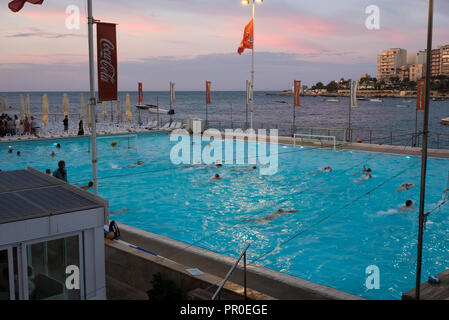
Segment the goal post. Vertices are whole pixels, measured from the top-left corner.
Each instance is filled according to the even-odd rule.
[[[101,136],[97,137],[97,141],[100,143],[105,143],[110,144],[116,142],[118,146],[122,145],[127,146],[128,149],[135,149],[137,148],[137,144],[138,136],[135,134],[126,134],[122,135],[109,135]]]
[[[327,146],[328,147],[333,147],[334,152],[337,149],[336,136],[317,135],[309,134],[294,134],[293,141],[294,139],[294,146],[300,145],[301,147],[302,143],[306,143],[309,145],[315,145],[319,143],[321,147]],[[298,144],[298,139],[300,144]]]

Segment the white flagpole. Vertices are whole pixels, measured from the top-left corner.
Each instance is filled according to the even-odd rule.
[[[255,0],[253,0],[252,3],[252,9],[253,29],[253,46],[252,53],[251,66],[252,64],[251,71],[251,99],[250,118],[250,128],[253,129],[253,123],[254,103],[254,72],[255,72],[254,68],[255,40]]]
[[[91,111],[91,133],[92,155],[93,186],[95,195],[99,194],[98,193],[97,170],[97,161],[98,163],[97,154],[96,127],[96,103],[94,77],[94,50],[93,29],[93,25],[95,22],[93,18],[92,7],[92,0],[87,0],[88,10],[88,28],[89,50],[89,60],[90,82],[90,94],[89,107]]]

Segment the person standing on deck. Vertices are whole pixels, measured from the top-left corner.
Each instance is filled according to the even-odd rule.
[[[68,116],[66,115],[63,121],[64,128],[64,132],[68,132],[68,125],[69,119],[68,121]]]

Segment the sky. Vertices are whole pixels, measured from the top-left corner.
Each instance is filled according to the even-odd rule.
[[[255,31],[255,90],[282,90],[291,88],[293,80],[300,80],[310,86],[321,80],[325,84],[332,80],[359,78],[364,72],[376,76],[377,54],[386,49],[401,47],[411,53],[426,49],[428,0],[266,0],[256,6]],[[237,54],[244,27],[251,20],[251,7],[242,5],[240,0],[93,0],[94,19],[117,23],[119,91],[137,90],[137,82],[141,81],[146,91],[169,90],[169,81],[175,81],[177,91],[204,90],[206,80],[212,81],[214,90],[245,90],[245,81],[250,78],[251,54],[249,49],[241,56]],[[7,6],[9,0],[0,0],[0,91],[89,91],[86,0],[45,0],[43,5],[28,4],[18,13],[11,12]],[[434,45],[449,44],[449,0],[435,0]],[[380,8],[380,30],[369,30],[365,25],[368,15],[365,11],[371,4]],[[76,6],[80,12],[80,29],[67,29],[68,6]]]

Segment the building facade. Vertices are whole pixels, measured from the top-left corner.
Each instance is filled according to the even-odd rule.
[[[392,77],[398,77],[398,69],[403,66],[407,64],[407,50],[399,48],[394,48],[389,50],[385,50],[380,54],[378,56],[378,68],[377,79],[379,80],[388,81]]]
[[[432,63],[431,70],[432,70],[431,75],[433,77],[440,75],[441,71],[441,50],[439,49],[434,49],[433,51],[432,49],[432,54],[431,59]]]
[[[440,51],[440,74],[443,75],[449,76],[449,45],[445,45],[443,46],[439,46],[438,48]]]
[[[410,66],[409,70],[410,78],[409,76],[410,81],[418,82],[416,81],[418,80],[425,77],[426,73],[426,65],[424,64],[415,64]]]

